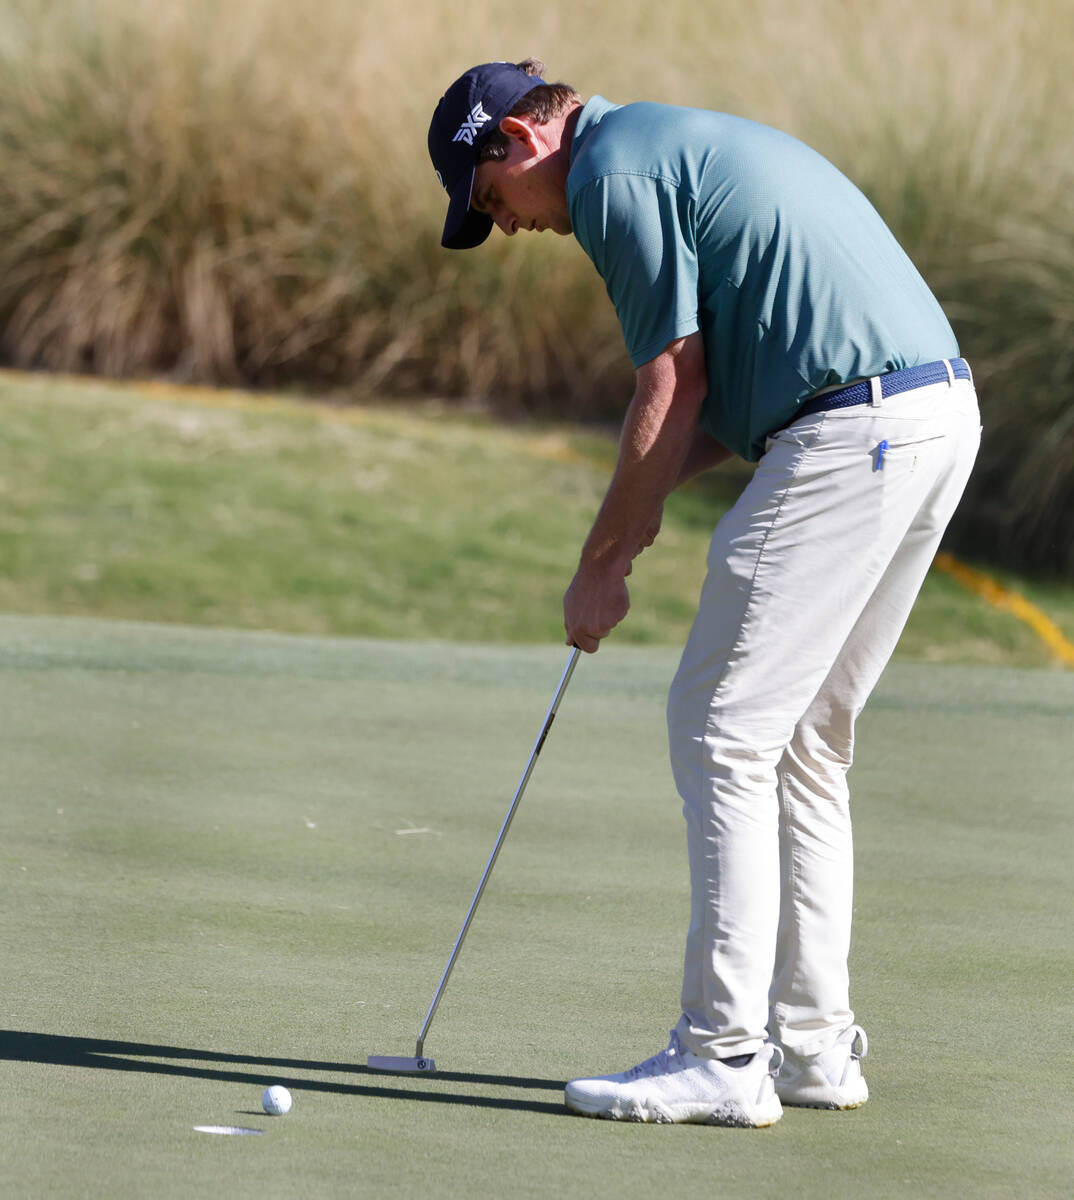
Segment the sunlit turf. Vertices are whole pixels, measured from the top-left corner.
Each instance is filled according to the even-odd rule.
[[[792,1110],[767,1131],[623,1126],[567,1116],[561,1086],[570,1076],[623,1069],[661,1048],[675,1019],[689,896],[682,822],[665,755],[662,703],[676,656],[672,648],[610,646],[579,664],[428,1037],[440,1073],[429,1077],[371,1075],[367,1055],[409,1053],[566,657],[563,649],[306,638],[65,619],[0,617],[0,939],[3,961],[0,1193],[7,1196],[439,1197],[464,1200],[586,1195],[779,1198],[920,1197],[1050,1198],[1065,1195],[1074,1170],[1063,1046],[1071,1018],[1069,726],[1074,680],[1068,673],[893,663],[860,722],[852,783],[857,861],[851,1000],[869,1036],[870,1103],[851,1114]],[[273,1081],[291,1088],[295,1106],[287,1118],[265,1118],[258,1097]],[[227,1139],[194,1132],[195,1125],[254,1126],[263,1136]]]
[[[196,393],[47,376],[0,375],[0,611],[66,614],[305,633],[496,642],[557,642],[561,637],[561,599],[614,462],[615,437],[558,426],[515,426],[431,408],[348,409],[233,393]],[[740,489],[749,471],[744,467],[711,473],[702,483],[670,498],[660,539],[639,559],[631,579],[633,610],[613,638],[620,643],[681,644],[692,618],[712,526]],[[932,661],[1047,666],[1051,654],[1027,627],[935,574],[926,585],[898,653]],[[1074,637],[1074,606],[1069,589],[1038,587],[1032,595]]]

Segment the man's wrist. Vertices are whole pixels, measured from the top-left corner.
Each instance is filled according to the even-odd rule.
[[[592,545],[588,542],[582,551],[578,566],[578,573],[592,579],[611,579],[624,578],[629,574],[633,555],[627,552],[620,540],[611,539]]]

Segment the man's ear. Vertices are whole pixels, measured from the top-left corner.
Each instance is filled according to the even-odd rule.
[[[508,115],[501,120],[499,128],[502,133],[509,138],[523,144],[527,149],[532,151],[537,148],[537,140],[532,122],[525,119]]]

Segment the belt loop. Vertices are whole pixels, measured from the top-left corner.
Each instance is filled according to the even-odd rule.
[[[883,395],[880,376],[874,376],[869,379],[870,395],[870,402],[873,407],[878,407],[882,406],[883,400]]]
[[[946,359],[942,361],[947,373],[948,379],[949,387],[953,387],[955,383],[955,375],[951,361]]]

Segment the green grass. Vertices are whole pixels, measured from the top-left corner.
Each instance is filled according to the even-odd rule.
[[[0,1191],[9,1196],[270,1196],[527,1197],[588,1196],[777,1197],[1066,1197],[1074,1168],[1064,1050],[1071,1021],[1069,726],[1074,680],[1069,674],[894,663],[860,722],[854,786],[858,875],[852,968],[855,1010],[870,1034],[870,1104],[847,1115],[794,1110],[767,1132],[625,1126],[568,1117],[561,1107],[563,1081],[575,1074],[619,1069],[657,1049],[675,1018],[688,888],[680,817],[666,765],[661,710],[676,654],[669,648],[612,646],[580,663],[428,1039],[441,1073],[429,1078],[371,1076],[366,1055],[409,1052],[566,656],[560,649],[301,638],[60,619],[0,617],[0,939],[3,961]],[[289,1085],[296,1105],[286,1119],[258,1115],[258,1095],[270,1081]],[[223,1139],[192,1132],[197,1123],[264,1128],[264,1137]]]
[[[614,438],[552,426],[515,426],[429,409],[346,410],[228,393],[191,393],[56,377],[0,374],[0,611],[76,615],[306,633],[491,642],[556,642],[561,635],[561,599],[615,460]],[[659,542],[639,559],[631,583],[633,607],[615,642],[674,644],[684,641],[700,586],[711,528],[748,477],[742,468],[713,472],[703,485],[672,496]],[[1050,653],[1028,628],[934,572],[927,583],[898,653],[932,661],[1049,665]],[[1069,588],[1039,586],[1032,594],[1074,639],[1074,595]]]

